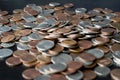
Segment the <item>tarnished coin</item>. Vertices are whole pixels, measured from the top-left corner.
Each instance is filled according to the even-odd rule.
[[[22,74],[23,78],[28,79],[32,79],[36,78],[36,77],[41,75],[39,71],[38,71],[33,68],[29,68],[25,70],[22,72]]]
[[[66,78],[69,80],[81,80],[82,79],[84,74],[83,73],[82,71],[79,71],[73,74],[66,75]]]
[[[98,59],[103,57],[104,56],[104,52],[102,50],[96,49],[91,49],[87,51],[88,54],[92,54],[93,55]]]
[[[120,51],[120,44],[116,43],[111,46],[111,50],[112,52],[119,51]]]
[[[83,80],[94,80],[97,76],[95,72],[91,70],[84,70],[83,73],[84,75]]]
[[[120,69],[116,68],[116,69],[111,70],[110,74],[113,79],[115,80],[119,80],[120,78]]]
[[[29,54],[34,55],[32,56],[37,56],[41,54],[37,49],[33,48],[32,48],[30,49],[29,50]]]
[[[16,66],[20,64],[21,64],[21,62],[19,58],[15,57],[10,57],[6,59],[5,63],[9,66],[14,67],[12,66]]]
[[[105,77],[106,76],[110,73],[110,69],[107,67],[98,67],[100,66],[97,67],[94,69],[95,73],[99,76]]]
[[[54,42],[49,40],[43,40],[39,42],[36,46],[36,48],[40,51],[45,51],[50,49],[54,47]]]
[[[70,55],[63,53],[60,54],[56,56],[53,56],[51,59],[52,63],[67,63],[71,61],[72,61],[72,57]]]
[[[3,48],[5,49],[0,49],[0,59],[2,59],[10,56],[14,53],[13,52],[11,49],[7,49]]]
[[[107,53],[111,50],[106,46],[99,46],[95,48],[102,50],[104,53]]]
[[[92,43],[91,41],[85,40],[80,40],[82,41],[78,41],[79,48],[80,47],[84,49],[88,49],[91,48],[93,44]]]
[[[112,35],[115,31],[115,29],[111,27],[107,27],[109,28],[102,28],[101,31],[102,35]]]

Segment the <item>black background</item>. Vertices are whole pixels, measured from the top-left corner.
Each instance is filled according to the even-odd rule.
[[[12,13],[12,10],[16,9],[20,9],[24,7],[25,7],[25,5],[29,4],[34,3],[38,5],[42,5],[47,4],[50,2],[58,2],[62,3],[62,4],[71,2],[74,3],[75,7],[75,8],[80,7],[84,7],[88,9],[89,10],[97,7],[104,8],[108,8],[113,10],[114,11],[120,11],[120,0],[0,0],[0,9],[2,10],[6,10],[10,12],[8,13]],[[6,66],[5,61],[6,60],[0,60],[0,80],[25,80],[22,77],[21,73],[26,69],[25,67],[21,65],[22,66],[10,67]],[[97,77],[97,80],[111,80],[110,76],[109,76],[105,78],[100,78],[98,79]],[[112,66],[112,68],[116,68],[114,67]]]

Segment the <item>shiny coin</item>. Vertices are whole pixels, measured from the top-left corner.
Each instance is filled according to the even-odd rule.
[[[19,41],[25,43],[31,41],[28,37],[29,36],[24,36],[20,38]]]
[[[40,40],[44,38],[37,33],[33,33],[31,34],[27,37],[31,40]]]
[[[1,43],[0,45],[5,48],[13,47],[15,44],[16,43]]]
[[[52,7],[58,6],[61,4],[57,2],[52,2],[48,4],[50,5],[48,6],[54,6]]]
[[[24,26],[26,28],[33,28],[37,26],[38,25],[33,23],[27,22],[29,23],[25,23]]]
[[[119,37],[120,33],[116,33],[115,35],[114,33],[112,40],[118,43],[120,43],[120,35]]]
[[[19,58],[14,57],[10,57],[6,59],[5,63],[9,66],[14,67],[12,66],[17,66],[17,65],[21,64],[21,62]]]
[[[33,79],[40,75],[41,75],[39,71],[38,71],[33,68],[29,68],[29,69],[24,70],[22,73],[23,78],[28,79]]]
[[[66,75],[66,78],[69,80],[81,80],[82,79],[84,74],[83,73],[82,71],[79,71],[73,74]]]
[[[18,30],[13,33],[17,36],[25,36],[29,35],[32,31],[29,29],[24,29],[22,30]]]
[[[84,13],[88,10],[87,9],[83,8],[76,8],[75,11],[78,15],[80,13]]]
[[[99,76],[105,77],[106,76],[110,73],[110,69],[107,67],[98,67],[100,66],[97,67],[94,69],[95,73]]]
[[[40,75],[38,76],[33,79],[34,80],[50,80],[50,76],[46,75]]]
[[[91,70],[84,70],[83,73],[84,75],[83,80],[94,80],[97,76],[95,72]]]
[[[39,42],[36,46],[36,48],[40,51],[45,51],[50,49],[54,47],[54,42],[49,40],[43,40]]]
[[[111,73],[111,77],[115,80],[119,80],[120,78],[120,69],[113,69],[112,71],[111,69],[110,75]]]
[[[8,26],[1,26],[0,28],[0,32],[6,32],[11,30],[12,29]]]
[[[88,54],[92,54],[93,55],[98,59],[103,57],[104,56],[104,52],[102,50],[96,49],[91,49],[87,51]]]
[[[2,59],[8,57],[12,55],[13,51],[9,49],[0,49],[0,59]]]
[[[28,50],[29,48],[29,46],[25,44],[21,43],[17,43],[17,49],[20,50]]]
[[[51,59],[52,63],[67,63],[71,61],[72,61],[72,57],[71,56],[67,54],[62,53],[56,56],[53,56]]]
[[[26,15],[26,16],[21,17],[27,22],[31,22],[36,21],[36,18],[33,16]]]

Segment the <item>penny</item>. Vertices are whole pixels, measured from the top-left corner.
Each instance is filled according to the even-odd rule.
[[[97,76],[95,72],[91,70],[85,70],[83,71],[84,77],[83,75],[83,80],[94,80]]]
[[[103,35],[112,35],[115,31],[115,29],[113,28],[107,27],[109,28],[105,28],[101,29],[102,36]]]
[[[28,63],[36,61],[36,58],[33,56],[29,54],[27,54],[25,55],[20,58],[21,62],[26,63]]]
[[[14,8],[13,13],[20,13],[24,10],[20,9],[15,9]]]
[[[7,49],[3,48],[5,49],[0,49],[0,59],[2,59],[10,56],[14,53],[13,52],[11,49]]]
[[[111,50],[106,46],[99,46],[95,48],[102,50],[104,53],[107,53]]]
[[[42,63],[38,63],[35,65],[35,69],[38,70],[47,64]]]
[[[15,38],[15,36],[13,35],[9,35],[4,37],[1,39],[1,42],[10,42],[14,40]]]
[[[69,49],[70,52],[75,53],[79,53],[83,51],[83,49],[78,47],[78,48],[73,49]]]
[[[26,67],[34,67],[37,63],[38,65],[38,61],[33,61],[35,62],[25,63],[23,61],[23,65]]]
[[[4,25],[10,22],[9,21],[8,19],[0,19],[0,24],[2,25]]]
[[[60,54],[56,56],[53,56],[51,59],[52,63],[67,63],[71,61],[72,61],[72,57],[70,55],[63,53]]]
[[[67,80],[65,76],[61,74],[52,74],[50,78],[50,80]]]
[[[103,77],[107,76],[110,72],[110,69],[107,67],[98,67],[100,66],[97,67],[94,69],[95,73],[99,76],[103,76]]]
[[[15,31],[15,35],[18,36],[26,36],[30,34],[31,32],[31,30],[27,29],[23,29],[25,30],[19,30]]]
[[[116,43],[112,45],[110,49],[111,49],[112,52],[119,51],[120,51],[120,44]]]
[[[116,68],[116,69],[111,70],[110,74],[113,79],[115,80],[119,80],[120,78],[120,69]]]
[[[120,18],[119,17],[115,17],[111,19],[113,22],[120,22]]]
[[[33,68],[29,68],[25,70],[22,72],[22,74],[23,78],[28,79],[33,79],[38,76],[42,74],[38,73],[40,72],[38,71]]]
[[[65,9],[66,8],[70,8],[74,6],[74,4],[72,3],[68,3],[64,4]]]
[[[111,26],[119,30],[120,28],[119,29],[120,23],[111,23]]]
[[[8,12],[6,11],[0,11],[0,16],[4,16],[8,14]]]
[[[19,58],[15,57],[10,57],[6,59],[5,63],[9,66],[14,67],[12,66],[16,66],[20,64],[21,64],[21,62]]]
[[[56,11],[60,10],[64,10],[64,7],[60,6],[59,7],[55,7],[54,10]]]
[[[28,54],[28,51],[22,50],[17,50],[13,52],[13,56],[19,58],[23,57],[24,55]]]
[[[66,75],[66,78],[69,80],[81,80],[83,77],[83,72],[81,71],[79,71],[73,74]]]
[[[91,48],[93,44],[91,44],[93,43],[87,40],[80,40],[82,41],[78,41],[78,44],[80,48],[87,49]]]
[[[62,50],[63,52],[64,47],[63,47],[58,44],[56,44],[55,47],[49,50],[48,51],[49,54],[53,56],[54,55],[58,55]]]
[[[41,41],[37,40],[33,40],[29,42],[28,45],[29,47],[33,48],[37,47],[35,46]]]
[[[30,50],[29,48],[29,53],[34,56],[39,56],[37,55],[41,54],[37,49],[31,48]]]
[[[108,66],[112,65],[113,62],[112,61],[110,58],[103,58],[99,60],[97,60],[97,64],[102,67]]]
[[[78,43],[74,40],[70,39],[65,39],[67,40],[63,40],[61,43],[62,46],[65,47],[71,47],[76,45]]]
[[[51,62],[51,58],[47,56],[43,55],[38,55],[37,58],[37,60],[41,63],[47,64]]]
[[[56,33],[61,34],[70,32],[72,30],[69,28],[60,28],[56,30]]]

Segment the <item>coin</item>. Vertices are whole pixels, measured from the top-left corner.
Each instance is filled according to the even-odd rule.
[[[104,53],[107,53],[111,50],[106,46],[99,46],[95,48],[102,50]]]
[[[24,55],[28,54],[28,51],[22,50],[17,50],[13,52],[13,56],[19,58],[23,57]]]
[[[66,75],[66,78],[69,80],[81,80],[83,77],[83,72],[81,71],[79,71],[73,74]]]
[[[29,68],[25,70],[22,72],[22,74],[23,78],[28,79],[33,79],[38,76],[42,74],[38,73],[40,72],[38,71],[33,68]]]
[[[64,4],[65,9],[66,8],[70,8],[74,6],[74,4],[72,3],[68,3]]]
[[[56,56],[53,56],[51,59],[52,63],[67,63],[71,61],[72,61],[72,57],[70,55],[63,53],[60,54]]]
[[[36,48],[40,51],[45,51],[50,49],[54,47],[54,42],[49,40],[43,40],[39,42],[36,46]]]
[[[111,70],[110,74],[113,79],[115,80],[119,80],[120,78],[120,72],[119,74],[120,70],[120,69],[116,68],[116,69]]]
[[[50,78],[50,80],[67,80],[65,76],[61,74],[52,74]]]
[[[107,76],[110,72],[110,69],[107,67],[98,67],[100,66],[97,67],[94,69],[95,73],[99,76],[103,76],[103,77]]]
[[[10,57],[6,59],[5,63],[9,66],[14,67],[12,66],[17,66],[17,65],[21,64],[21,62],[19,58],[14,57]]]
[[[94,80],[97,76],[95,72],[91,70],[84,70],[83,73],[84,75],[83,80]]]
[[[13,35],[9,35],[4,37],[1,39],[1,42],[10,42],[14,40],[15,38],[15,36]]]
[[[26,44],[21,43],[17,43],[17,49],[20,50],[28,50],[29,48],[30,47]]]
[[[56,2],[51,2],[50,1],[49,6],[51,6],[55,7],[60,5],[60,3]]]
[[[14,53],[13,52],[11,49],[7,49],[3,48],[5,49],[0,49],[0,59],[2,59],[10,56]]]
[[[110,49],[113,51],[111,52],[120,51],[120,44],[116,43],[112,45]]]
[[[106,28],[102,28],[101,31],[102,35],[112,35],[115,31],[115,29],[110,27]]]
[[[34,80],[50,80],[50,76],[46,75],[40,75],[38,76],[33,79]]]

